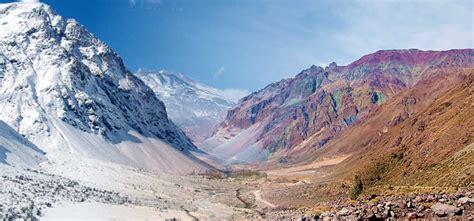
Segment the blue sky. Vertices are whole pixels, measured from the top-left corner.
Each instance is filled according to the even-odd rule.
[[[360,1],[324,0],[305,1],[301,0],[125,0],[41,0],[49,4],[65,17],[77,19],[93,33],[112,47],[123,57],[126,64],[132,71],[156,69],[165,69],[183,73],[201,82],[220,88],[233,88],[251,91],[257,90],[272,82],[293,76],[313,64],[323,66],[333,61],[343,65],[355,60],[363,55],[382,49],[418,48],[428,50],[441,50],[455,48],[473,48],[474,31],[473,22],[474,1],[428,0],[409,1],[375,0]]]

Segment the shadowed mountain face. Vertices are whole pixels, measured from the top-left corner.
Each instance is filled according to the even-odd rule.
[[[228,113],[226,118],[206,144],[212,148],[212,153],[226,160],[249,162],[263,160],[272,160],[285,162],[291,157],[310,150],[322,147],[338,133],[363,118],[391,98],[416,84],[419,80],[436,74],[438,70],[455,69],[474,66],[474,50],[465,50],[435,51],[405,50],[396,50],[380,51],[366,56],[346,66],[337,66],[334,62],[325,68],[313,66],[290,79],[286,79],[269,85],[263,89],[244,98],[232,109]]]

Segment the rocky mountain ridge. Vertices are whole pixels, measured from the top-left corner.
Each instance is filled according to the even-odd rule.
[[[420,80],[429,75],[435,74],[436,70],[465,68],[474,66],[474,50],[470,49],[442,51],[424,51],[411,49],[409,50],[387,50],[364,56],[360,59],[346,66],[337,66],[334,62],[325,68],[313,66],[292,78],[273,83],[261,90],[241,99],[239,103],[229,111],[225,121],[221,124],[212,137],[206,141],[207,145],[214,147],[212,153],[226,160],[237,162],[248,162],[272,160],[283,162],[294,153],[322,147],[338,133],[365,116],[392,97],[410,87]],[[307,145],[306,141],[311,137],[311,144]]]

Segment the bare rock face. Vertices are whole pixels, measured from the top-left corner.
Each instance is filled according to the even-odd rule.
[[[261,90],[253,93],[242,99],[233,109],[229,110],[226,119],[220,125],[211,138],[206,141],[208,145],[213,147],[212,153],[226,160],[249,162],[273,159],[277,161],[284,162],[289,158],[304,154],[308,150],[322,147],[337,134],[349,126],[357,122],[392,97],[412,86],[421,79],[440,70],[474,66],[474,50],[424,51],[413,50],[396,50],[380,51],[363,57],[357,61],[346,66],[338,66],[334,63],[325,68],[313,66],[292,78],[273,83]],[[407,106],[417,100],[407,100]]]

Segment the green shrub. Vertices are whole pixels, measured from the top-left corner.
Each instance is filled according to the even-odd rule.
[[[362,193],[363,189],[363,184],[360,175],[355,175],[354,180],[354,185],[351,190],[350,195],[350,199],[355,200],[356,200],[361,193]]]

